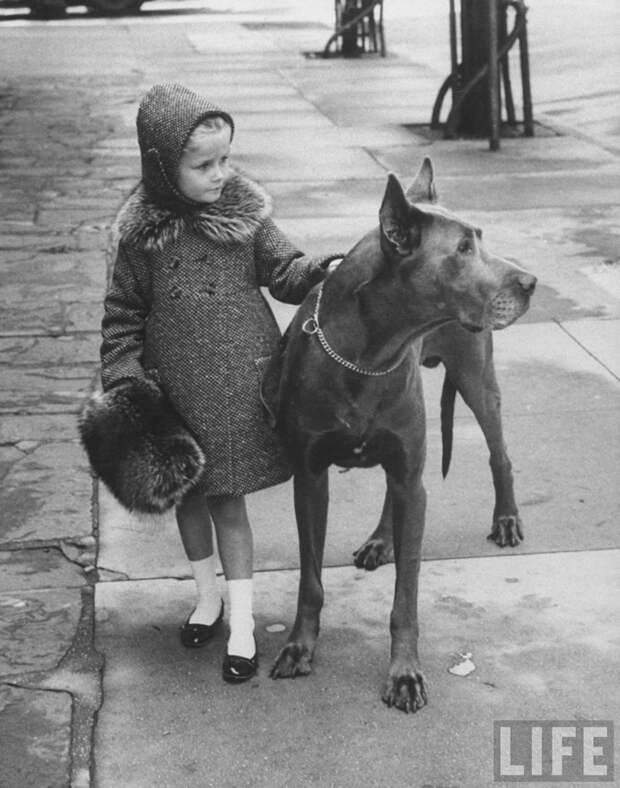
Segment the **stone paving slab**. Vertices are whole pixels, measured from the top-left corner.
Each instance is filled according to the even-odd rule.
[[[0,314],[0,335],[5,337],[50,335],[59,336],[72,332],[92,332],[94,326],[100,326],[103,315],[103,299],[101,295],[91,301],[71,301],[60,298],[55,301],[50,301],[43,306],[34,299],[29,302],[24,299],[19,307],[6,307]]]
[[[428,138],[427,129],[417,129],[413,127],[410,131],[413,143],[425,146],[435,165],[436,171],[442,179],[451,176],[468,176],[477,180],[484,179],[485,183],[490,176],[499,175],[505,178],[518,174],[533,175],[543,172],[561,172],[576,174],[585,171],[597,175],[608,170],[616,172],[618,158],[591,141],[565,136],[502,139],[501,151],[490,153],[482,140],[445,140]],[[411,145],[381,147],[374,152],[380,162],[389,170],[404,172],[410,171]],[[587,198],[582,194],[585,203]]]
[[[255,59],[259,62],[278,62],[282,60],[282,54],[275,42],[268,37],[259,34],[235,23],[215,23],[206,29],[187,33],[187,37],[190,43],[197,52],[206,54],[208,59],[224,56],[231,60],[234,53],[234,60],[245,57]]]
[[[616,320],[602,321],[582,320],[572,322],[565,326],[565,330],[605,366],[613,374],[620,379],[620,322]]]
[[[74,294],[75,301],[65,300],[65,293],[61,293],[57,300],[49,299],[42,305],[40,298],[22,299],[19,306],[4,306],[0,314],[0,334],[7,336],[16,335],[38,335],[43,334],[58,335],[70,331],[90,331],[94,325],[99,324],[103,313],[101,295],[88,304],[80,302],[78,293]]]
[[[52,204],[48,206],[42,206],[38,216],[38,223],[43,227],[53,228],[58,231],[67,232],[80,225],[87,224],[105,228],[110,226],[110,209],[100,206],[97,212],[87,208],[80,209],[76,208],[68,208],[61,205]],[[122,173],[123,168],[116,160],[110,162],[109,173],[106,172],[105,165],[99,174],[104,178],[108,174],[115,178],[116,167]],[[75,177],[88,177],[89,171],[69,173]]]
[[[604,355],[598,355],[591,345],[578,345],[568,332],[591,321],[571,321],[566,324],[516,324],[503,331],[493,332],[494,360],[502,395],[502,412],[506,421],[518,416],[551,413],[580,413],[591,409],[597,411],[616,410],[620,409],[620,387],[616,378],[608,370]],[[440,390],[443,379],[443,371],[439,368],[435,370],[423,370],[427,416],[439,419]],[[469,415],[469,411],[458,397],[456,415],[458,419]],[[615,324],[618,328],[618,321],[609,321],[610,327]]]
[[[68,786],[70,779],[70,755],[72,699],[70,694],[65,692],[26,689],[0,684],[0,784],[9,788],[13,786]]]
[[[446,176],[436,163],[436,178],[440,201],[447,207],[461,211],[497,213],[505,212],[511,215],[518,211],[526,215],[547,215],[543,212],[562,211],[567,216],[581,212],[595,217],[609,209],[614,211],[616,202],[612,192],[613,179],[618,180],[618,173],[604,176],[597,184],[598,174],[575,176],[565,172],[557,173],[547,184],[548,176],[528,175],[521,178],[497,176],[477,176],[478,189],[472,189],[472,179],[468,176]],[[261,182],[275,198],[280,215],[304,217],[304,203],[312,213],[317,192],[325,202],[322,212],[322,217],[346,215],[359,211],[376,217],[385,186],[388,170],[387,166],[373,177],[358,180],[354,178],[315,183],[312,177],[301,182],[292,177],[278,181],[268,177]],[[404,183],[411,181],[425,156],[435,157],[431,146],[417,144],[413,140],[411,145],[406,146],[407,154],[402,160],[397,173]],[[573,190],[573,185],[578,194],[562,200],[561,188]],[[506,191],[506,200],[497,199],[501,190]],[[280,207],[276,199],[285,197]],[[516,201],[517,193],[521,195],[521,202]],[[531,190],[531,198],[526,193]]]
[[[430,122],[429,107],[432,107],[436,90],[436,76],[432,75],[430,81],[427,74],[421,74],[419,69],[412,68],[407,77],[398,79],[389,72],[382,74],[382,79],[365,83],[363,77],[356,79],[355,85],[347,84],[347,80],[342,80],[341,84],[331,79],[313,88],[308,85],[304,75],[299,79],[299,86],[305,99],[312,102],[320,111],[333,119],[340,117],[341,113],[348,115],[353,111],[359,116],[360,106],[364,106],[364,116],[372,121],[372,112],[381,109],[399,110],[400,115],[396,115],[395,123],[403,124],[412,115],[420,117],[423,122]]]
[[[380,125],[400,123],[404,125],[417,124],[426,124],[430,123],[429,102],[421,99],[417,102],[395,107],[391,102],[372,104],[364,111],[364,123]],[[322,108],[326,117],[333,123],[339,126],[355,126],[359,122],[360,112],[353,104],[346,106],[341,106],[336,102],[326,102]]]
[[[220,72],[209,86],[209,95],[215,103],[229,110],[234,106],[240,109],[253,110],[257,108],[264,108],[264,102],[279,101],[284,98],[291,101],[290,107],[295,107],[300,98],[299,91],[278,72],[265,71],[258,74],[248,74],[248,78],[238,81],[231,79],[231,75]],[[196,79],[183,83],[195,90],[204,90],[204,79]],[[273,108],[270,103],[268,109]]]
[[[333,126],[323,129],[319,135],[312,131],[297,130],[293,138],[288,131],[279,129],[257,130],[248,133],[242,128],[236,128],[235,141],[232,149],[234,161],[239,154],[249,156],[275,150],[286,152],[296,152],[309,147],[317,153],[326,147],[352,147],[367,148],[387,146],[410,145],[417,141],[411,131],[400,125],[388,124],[383,126],[360,125],[345,128]]]
[[[245,63],[239,63],[236,58],[211,61],[208,68],[208,82],[213,91],[210,95],[226,104],[228,98],[246,95],[259,96],[267,94],[280,95],[282,90],[289,91],[293,85],[283,69],[273,69],[260,63],[256,63],[255,67],[248,70]],[[204,90],[207,78],[203,68],[198,69],[196,61],[192,56],[185,68],[183,63],[179,63],[179,70],[183,72],[184,82],[189,88],[197,91]],[[295,89],[295,96],[299,95]]]
[[[83,537],[91,534],[92,527],[89,515],[92,496],[92,481],[85,453],[77,441],[39,443],[35,440],[27,443],[22,451],[15,446],[0,446],[0,451],[5,469],[2,487],[0,491],[0,509],[2,516],[0,527],[0,544],[28,540],[47,540],[63,538]]]
[[[242,113],[244,117],[251,113],[264,113],[283,114],[305,112],[313,109],[312,104],[296,92],[291,96],[276,95],[251,97],[245,96],[237,97],[233,96],[224,99],[223,105],[236,119],[237,113]]]
[[[261,153],[255,152],[250,155],[239,152],[235,155],[235,161],[250,177],[259,181],[272,183],[278,180],[289,181],[291,172],[295,172],[300,183],[306,180],[331,182],[335,179],[366,178],[378,178],[384,175],[385,169],[368,153],[362,149],[334,147],[322,147],[319,156],[311,159],[304,150],[298,147],[295,151],[266,150]]]
[[[450,193],[453,204],[466,206],[472,210],[497,210],[500,206],[502,211],[513,211],[521,209],[525,206],[529,209],[543,209],[562,205],[565,209],[604,206],[616,204],[615,190],[619,175],[618,169],[614,167],[613,170],[607,169],[595,175],[565,172],[548,175],[535,173],[523,177],[498,175],[485,180],[484,188],[472,189],[471,178],[442,178],[442,192]],[[427,149],[426,153],[432,157],[432,150]]]
[[[471,177],[445,177],[440,169],[436,167],[438,188],[442,202],[453,209],[475,211],[499,211],[510,212],[559,208],[568,211],[594,211],[616,205],[615,193],[619,175],[618,171],[601,173],[594,175],[564,172],[551,175],[533,174],[522,177],[496,175],[477,179],[478,188],[474,189]],[[263,185],[276,195],[278,190],[288,192],[292,198],[287,210],[303,217],[304,198],[308,195],[308,203],[311,210],[313,192],[325,190],[327,184],[336,196],[343,188],[347,189],[348,197],[340,202],[336,202],[322,215],[330,216],[350,213],[355,205],[365,210],[367,204],[376,217],[379,208],[373,210],[366,197],[361,196],[361,205],[356,202],[358,193],[366,188],[381,194],[385,181],[381,178],[380,169],[372,182],[352,184],[332,183],[298,182],[287,177],[280,186],[268,175]],[[412,145],[408,150],[407,158],[399,174],[404,181],[411,180],[425,155],[433,157],[432,147]]]
[[[341,240],[337,248],[350,248],[366,233],[378,225],[378,213],[387,182],[387,173],[383,172],[372,178],[346,178],[342,180],[306,181],[264,181],[263,184],[274,200],[274,218],[279,225],[287,228],[286,232],[291,236],[295,234],[311,239],[316,243],[321,243],[325,234],[335,235],[340,228]],[[303,198],[306,194],[306,213],[303,212]]]
[[[198,33],[188,36],[191,43],[197,52],[202,56],[200,68],[207,73],[212,69],[216,71],[230,71],[245,72],[254,68],[261,70],[268,69],[276,71],[290,64],[290,55],[274,47],[253,52],[248,49],[235,51],[228,49],[224,58],[221,51],[214,51],[211,47],[211,36],[205,36]]]
[[[67,367],[74,364],[78,366],[89,364],[89,369],[92,373],[92,363],[99,363],[99,347],[101,343],[101,337],[99,331],[93,331],[89,333],[70,334],[57,337],[39,336],[34,335],[24,336],[0,337],[0,364],[9,364],[14,367]]]
[[[50,23],[45,23],[39,30],[25,29],[13,29],[10,36],[3,37],[3,78],[8,79],[22,78],[24,74],[33,75],[37,73],[49,77],[61,78],[64,84],[76,75],[92,72],[92,63],[97,59],[106,61],[106,77],[121,76],[131,73],[136,58],[127,46],[127,37],[119,30],[116,47],[109,36],[105,36],[105,44],[97,30],[80,29],[79,33],[81,46],[75,47],[75,33],[69,33],[74,42],[74,46],[51,50],[59,40],[49,35]]]
[[[620,668],[609,621],[618,616],[617,550],[597,552],[428,562],[422,566],[420,582],[421,657],[429,687],[429,706],[413,717],[386,708],[378,698],[389,654],[388,617],[393,591],[393,567],[366,574],[350,567],[325,570],[326,603],[313,674],[305,679],[272,681],[267,672],[286,635],[266,628],[290,623],[295,611],[297,572],[262,572],[255,575],[257,635],[261,664],[258,677],[243,687],[226,686],[219,677],[225,636],[219,635],[205,650],[189,651],[181,648],[177,630],[193,603],[192,583],[169,580],[105,583],[96,586],[97,646],[105,655],[104,699],[96,731],[96,779],[98,786],[227,786],[356,785],[457,785],[470,788],[493,785],[493,723],[494,719],[613,719],[619,702],[618,687],[608,681]],[[470,653],[476,670],[464,678],[447,673],[461,653]]]
[[[100,527],[97,565],[100,577],[121,580],[162,577],[188,578],[191,574],[191,568],[183,549],[173,513],[162,516],[152,516],[129,513],[116,501],[103,484],[99,483],[97,496]],[[278,511],[277,504],[272,500],[270,507],[274,513]],[[251,505],[253,496],[250,496],[247,503]]]
[[[42,413],[77,412],[89,391],[93,374],[92,364],[81,366],[11,367],[2,370],[2,381],[0,385],[0,413]]]
[[[0,592],[23,591],[38,588],[79,587],[84,585],[84,576],[80,566],[67,558],[59,547],[44,547],[0,552]]]
[[[288,130],[290,134],[295,134],[298,129],[313,130],[318,133],[324,129],[330,129],[333,124],[329,119],[312,109],[306,109],[295,111],[282,111],[277,116],[272,112],[252,112],[242,111],[235,113],[235,123],[246,131],[267,131],[275,125],[279,128]]]
[[[78,441],[77,417],[73,414],[4,415],[0,421],[0,445],[17,444],[23,441],[38,443],[52,441]]]
[[[3,266],[9,267],[8,263],[13,263],[24,260],[31,262],[34,256],[32,252],[40,252],[46,254],[64,253],[78,251],[72,239],[65,239],[59,242],[57,234],[47,228],[39,227],[29,220],[19,221],[9,218],[0,223],[4,231],[0,242],[0,248],[3,252]]]
[[[538,116],[542,121],[546,120],[556,128],[568,134],[572,128],[579,128],[589,139],[594,140],[616,155],[620,154],[620,135],[615,104],[617,100],[617,92],[613,90],[591,98],[584,98],[578,107],[572,102],[561,102],[555,101],[539,105]],[[565,105],[558,107],[558,102]]]
[[[290,80],[294,82],[305,97],[322,106],[322,101],[340,99],[349,106],[364,107],[367,100],[372,103],[381,98],[394,100],[394,106],[420,103],[420,99],[425,99],[427,109],[432,106],[437,90],[437,73],[425,64],[386,59],[385,63],[369,60],[359,61],[359,67],[353,66],[347,60],[314,60],[297,68],[293,67],[281,70]],[[434,86],[429,89],[430,79]]]
[[[12,675],[35,671],[49,671],[56,667],[71,645],[81,611],[81,594],[79,588],[71,587],[31,590],[25,591],[21,589],[0,593],[0,641],[2,645],[0,656],[0,677],[7,678]]]

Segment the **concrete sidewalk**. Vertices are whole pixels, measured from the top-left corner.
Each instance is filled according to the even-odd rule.
[[[1,452],[4,476],[0,500],[0,786],[149,786],[484,786],[493,784],[493,720],[609,720],[618,719],[618,534],[620,266],[618,262],[620,145],[607,91],[593,91],[619,15],[612,3],[592,3],[592,27],[599,32],[600,59],[577,69],[578,27],[565,17],[552,30],[537,22],[536,13],[552,18],[550,0],[538,0],[529,16],[537,137],[502,141],[501,151],[490,154],[485,141],[438,141],[422,130],[447,66],[446,15],[387,2],[389,57],[350,61],[305,59],[300,52],[320,49],[329,32],[331,3],[310,14],[293,2],[246,4],[210,2],[208,14],[160,18],[152,11],[137,19],[1,28],[0,141],[0,269]],[[429,501],[420,589],[421,655],[430,687],[429,707],[409,717],[383,706],[379,693],[388,658],[393,566],[364,574],[351,566],[351,553],[373,528],[383,500],[381,471],[332,472],[325,578],[327,598],[314,672],[307,680],[271,682],[267,674],[295,613],[298,558],[290,484],[264,491],[249,498],[256,543],[256,621],[261,663],[258,678],[240,688],[220,681],[224,637],[197,654],[181,648],[177,629],[193,605],[193,586],[172,517],[131,518],[92,480],[76,438],[75,413],[95,382],[108,229],[116,208],[139,172],[134,123],[138,98],[153,82],[173,78],[207,94],[235,114],[235,161],[274,195],[277,222],[303,249],[314,252],[345,250],[375,223],[388,170],[409,179],[425,154],[434,159],[442,202],[483,227],[488,248],[520,260],[540,278],[532,309],[517,325],[495,335],[505,426],[527,538],[517,549],[501,551],[486,540],[494,501],[483,436],[465,406],[457,410],[453,465],[447,481],[441,480],[438,408],[442,374],[436,369],[423,372],[430,431],[426,483]],[[476,667],[465,676],[448,672],[463,661]],[[24,55],[35,43],[46,56],[38,62]],[[273,304],[283,326],[292,309]]]

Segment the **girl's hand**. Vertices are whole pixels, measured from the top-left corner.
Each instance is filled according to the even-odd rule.
[[[330,262],[326,270],[326,275],[327,277],[331,275],[336,269],[339,266],[343,259],[342,257],[335,259]]]

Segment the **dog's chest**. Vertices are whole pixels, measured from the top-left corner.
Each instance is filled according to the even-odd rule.
[[[345,468],[359,467],[363,468],[394,463],[396,457],[400,457],[403,452],[401,434],[394,427],[398,420],[393,418],[394,412],[394,403],[384,407],[381,402],[370,407],[367,401],[347,400],[343,399],[333,411],[333,419],[329,429],[323,432],[317,441],[316,450],[321,459],[321,464],[327,465],[332,464]],[[402,406],[403,410],[409,410],[408,403],[403,401]]]

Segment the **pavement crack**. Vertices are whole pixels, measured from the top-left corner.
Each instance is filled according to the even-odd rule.
[[[620,377],[596,355],[592,352],[581,342],[571,332],[559,319],[553,319],[557,326],[578,345],[586,353],[618,381]]]
[[[57,545],[67,560],[81,567],[86,571],[93,571],[96,566],[97,547],[95,538],[91,536],[87,536],[73,539],[61,539]]]
[[[99,565],[97,566],[98,578],[98,582],[122,582],[131,580],[130,576],[126,573],[111,569]]]

